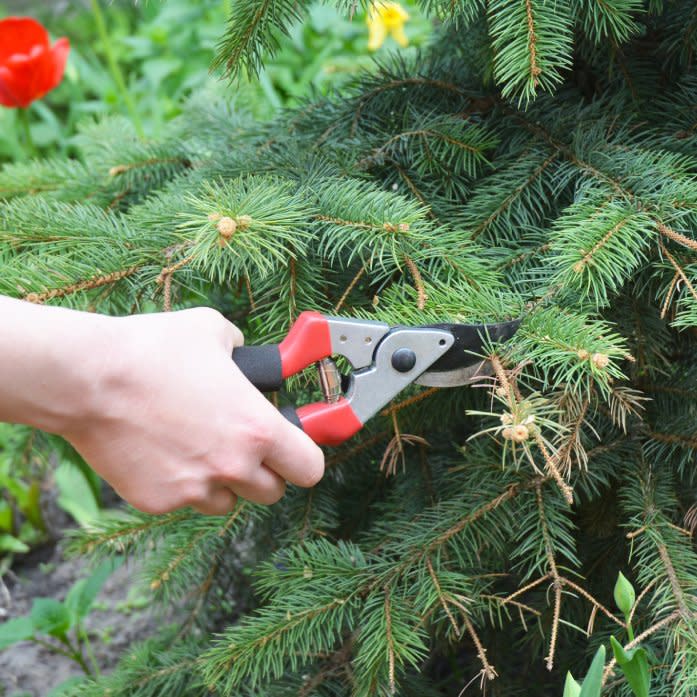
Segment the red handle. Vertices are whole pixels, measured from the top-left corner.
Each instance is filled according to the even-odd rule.
[[[304,431],[319,445],[338,445],[350,438],[362,428],[363,424],[356,415],[347,400],[342,397],[335,403],[314,403],[302,406],[296,410],[296,414]]]
[[[282,377],[286,378],[299,372],[316,361],[333,355],[329,325],[326,319],[321,313],[314,311],[306,311],[300,314],[285,338],[279,345],[282,368]]]

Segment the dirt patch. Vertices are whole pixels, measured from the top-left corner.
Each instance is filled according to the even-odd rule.
[[[147,594],[138,581],[134,562],[119,567],[106,582],[84,624],[89,634],[98,667],[104,672],[113,668],[126,648],[152,634],[172,617],[165,618],[149,609]],[[76,558],[66,559],[58,545],[38,550],[22,560],[3,579],[4,589],[0,585],[0,622],[28,613],[35,597],[50,597],[63,600],[68,590],[76,580],[89,574],[89,567],[84,559]],[[31,642],[22,642],[0,652],[0,696],[44,697],[55,687],[70,677],[83,675],[81,669],[68,658],[54,654],[45,648]]]

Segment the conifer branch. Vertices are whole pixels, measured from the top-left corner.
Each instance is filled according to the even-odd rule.
[[[682,234],[675,231],[660,221],[656,221],[657,228],[661,234],[677,243],[694,251],[697,251],[697,240],[689,238]]]
[[[396,695],[395,668],[395,656],[394,639],[392,633],[392,622],[390,596],[390,589],[388,585],[384,586],[385,602],[386,634],[389,660],[389,688],[392,695]]]
[[[577,262],[573,267],[574,272],[581,273],[586,265],[590,263],[596,253],[604,247],[614,235],[627,225],[630,219],[628,217],[627,219],[621,220],[604,235],[602,239],[597,242],[592,249],[585,254],[582,259]]]
[[[412,259],[408,256],[404,254],[404,260],[412,276],[417,292],[417,307],[419,310],[423,310],[426,304],[427,296],[422,277],[418,268]]]
[[[644,598],[655,585],[657,583],[657,579],[654,578],[644,587],[636,598],[635,602],[630,612],[626,622],[631,623],[636,612],[641,602]]]
[[[24,295],[24,299],[29,302],[40,304],[52,299],[64,297],[79,292],[113,284],[138,272],[143,267],[136,265],[128,268],[69,284],[69,285],[41,292],[29,292]]]
[[[409,407],[431,396],[440,390],[442,388],[436,387],[431,387],[392,405],[384,409],[380,413],[381,416],[387,416],[393,413]]]
[[[358,271],[354,276],[348,285],[335,305],[333,309],[333,313],[338,313],[341,308],[348,297],[356,285],[365,273],[365,266],[361,265]]]
[[[667,258],[685,284],[696,301],[697,299],[697,291],[689,280],[684,271],[666,248],[661,241],[660,246],[661,250]]]
[[[535,487],[537,504],[539,515],[541,529],[544,542],[546,556],[549,569],[549,573],[552,579],[554,591],[554,605],[551,635],[548,654],[545,660],[548,670],[552,671],[554,664],[554,660],[560,617],[561,605],[562,583],[561,577],[558,571],[555,559],[553,547],[550,537],[544,507],[541,489],[541,483],[538,482]]]
[[[460,630],[454,617],[446,601],[439,582],[432,565],[430,557],[426,558],[427,567],[437,593],[440,602],[457,636],[460,634]]]
[[[478,657],[482,665],[483,675],[489,680],[494,680],[498,675],[493,665],[490,664],[486,656],[486,650],[483,646],[479,637],[476,632],[472,623],[468,615],[465,613],[463,620],[466,628],[476,648]]]
[[[548,452],[543,439],[539,431],[534,435],[535,441],[543,456],[547,468],[558,487],[564,498],[569,505],[573,505],[573,489],[567,484],[557,466],[558,457],[558,453],[552,456]]]
[[[511,594],[502,599],[502,603],[506,604],[512,601],[519,596],[524,594],[530,590],[543,583],[551,577],[550,572],[544,575],[520,588]]]
[[[191,537],[189,541],[167,565],[149,585],[152,590],[158,589],[162,584],[168,581],[171,575],[175,570],[188,556],[191,550],[196,547],[203,537],[210,533],[204,529]]]
[[[683,590],[679,581],[673,564],[665,544],[661,542],[656,542],[658,553],[665,569],[666,574],[669,580],[672,591],[682,617],[687,621],[693,614],[688,607],[686,601]]]
[[[662,305],[660,315],[661,319],[665,318],[668,309],[672,301],[679,280],[681,279],[682,275],[680,270],[675,272],[675,273],[667,291],[664,301]]]
[[[533,15],[532,4],[531,0],[525,0],[525,6],[527,18],[528,34],[529,72],[533,79],[533,86],[537,88],[538,82],[538,77],[542,71],[537,64],[537,60],[536,56],[537,50],[536,46],[537,40],[535,33],[535,23]]]
[[[562,584],[571,588],[578,593],[592,604],[594,610],[599,610],[610,619],[621,627],[626,629],[626,623],[624,622],[611,612],[601,603],[597,600],[586,590],[566,577],[561,577],[560,579]]]
[[[451,92],[461,96],[466,96],[467,92],[461,87],[457,85],[446,81],[421,77],[413,77],[409,78],[394,79],[384,83],[365,93],[358,100],[351,126],[350,132],[352,136],[355,135],[364,108],[372,99],[386,91],[411,86],[428,86]]]

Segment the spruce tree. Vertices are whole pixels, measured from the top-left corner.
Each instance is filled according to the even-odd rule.
[[[619,570],[632,581],[638,598],[632,614],[637,641],[651,653],[652,697],[697,695],[697,455],[695,339],[697,319],[697,9],[693,0],[420,0],[439,26],[431,47],[407,59],[394,55],[335,96],[316,98],[269,124],[254,123],[241,99],[232,104],[199,95],[159,142],[141,140],[124,119],[108,119],[83,128],[76,158],[7,165],[0,175],[0,292],[40,303],[56,303],[108,313],[171,310],[195,304],[212,304],[243,328],[248,344],[279,340],[302,309],[381,319],[395,323],[524,320],[511,342],[485,347],[491,371],[474,386],[452,389],[410,388],[344,446],[326,450],[327,474],[313,490],[292,490],[272,509],[241,502],[228,518],[207,518],[186,510],[155,518],[131,510],[75,538],[73,549],[96,558],[122,553],[141,559],[156,603],[187,607],[187,620],[128,651],[116,672],[78,690],[83,696],[221,695],[331,697],[382,695],[561,695],[566,670],[583,675],[596,648],[613,634],[629,643],[611,594]],[[231,74],[254,73],[310,3],[293,0],[237,0],[215,61]],[[318,399],[310,373],[291,381],[281,402]],[[609,662],[603,694],[629,695],[628,685]],[[219,224],[223,216],[236,221],[234,233]]]

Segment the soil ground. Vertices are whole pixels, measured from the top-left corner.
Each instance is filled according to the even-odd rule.
[[[105,584],[85,622],[99,668],[108,673],[131,643],[144,639],[162,625],[163,618],[148,609],[147,595],[139,581],[132,562],[119,567]],[[59,544],[39,549],[16,563],[0,582],[0,622],[29,613],[34,597],[50,597],[63,600],[68,590],[76,580],[90,573],[85,559],[76,558],[66,559]],[[22,642],[0,652],[0,697],[45,697],[51,690],[69,677],[83,675],[81,669],[72,661],[31,642]]]

